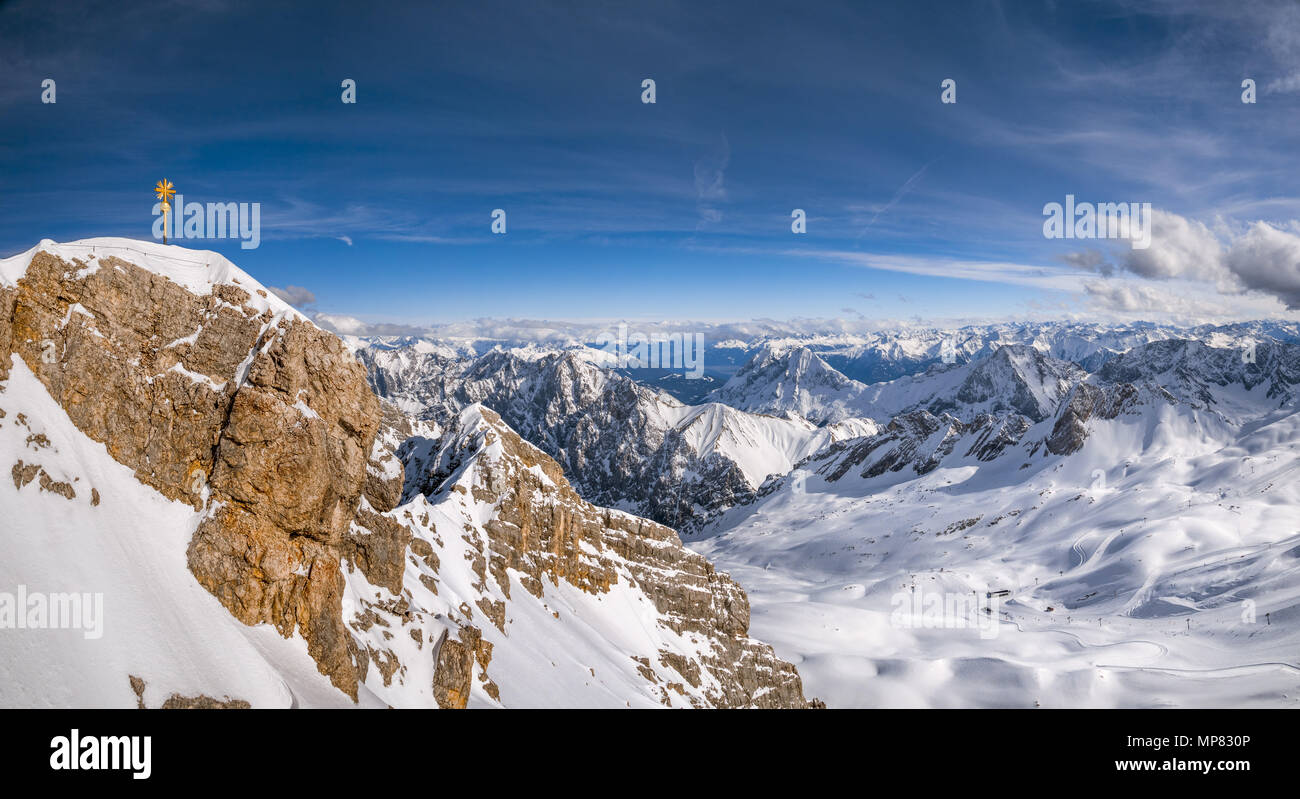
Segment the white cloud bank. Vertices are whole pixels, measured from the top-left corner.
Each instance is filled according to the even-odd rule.
[[[1201,222],[1163,211],[1154,211],[1152,245],[1146,250],[1117,250],[1109,258],[1094,251],[1072,254],[1065,260],[1076,267],[1092,270],[1105,277],[1130,275],[1154,281],[1189,281],[1211,286],[1220,294],[1248,298],[1251,294],[1273,297],[1288,310],[1300,309],[1300,237],[1262,220],[1236,227],[1219,220],[1213,229]]]

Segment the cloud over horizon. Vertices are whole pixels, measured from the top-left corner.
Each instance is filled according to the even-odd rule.
[[[1120,245],[1108,253],[1091,249],[1068,254],[1062,259],[1077,268],[1095,272],[1106,278],[1127,274],[1155,281],[1185,280],[1210,285],[1222,294],[1233,295],[1254,291],[1276,297],[1289,310],[1300,309],[1300,236],[1261,220],[1242,226],[1216,219],[1215,230],[1204,223],[1165,211],[1153,210],[1151,247],[1144,249],[1133,249]]]

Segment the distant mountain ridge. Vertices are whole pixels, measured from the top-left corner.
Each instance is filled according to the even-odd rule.
[[[695,530],[719,511],[747,498],[772,474],[786,473],[794,463],[834,440],[875,430],[870,420],[853,420],[821,428],[801,418],[747,413],[717,402],[689,407],[668,394],[598,364],[600,354],[574,349],[546,353],[493,350],[479,357],[453,360],[439,352],[365,347],[356,350],[376,391],[419,419],[445,420],[475,402],[494,410],[528,441],[559,460],[585,500],[629,510],[681,530]]]
[[[934,463],[936,455],[962,445],[989,457],[1018,442],[1030,427],[1053,420],[1078,391],[1135,392],[1154,399],[1165,394],[1159,383],[1169,381],[1182,401],[1222,405],[1231,414],[1235,399],[1209,397],[1206,381],[1251,387],[1265,378],[1279,399],[1290,397],[1296,371],[1290,327],[1278,327],[1282,340],[1264,338],[1263,324],[1209,330],[1210,345],[1171,337],[1173,329],[1144,325],[1118,329],[1083,325],[1013,327],[1038,343],[989,343],[1010,337],[1003,325],[966,339],[965,361],[933,363],[921,372],[868,386],[839,372],[810,346],[763,345],[725,384],[706,396],[707,404],[689,407],[662,391],[610,368],[606,354],[589,348],[492,350],[480,356],[455,357],[438,342],[355,342],[377,392],[422,418],[441,418],[477,401],[497,410],[524,437],[561,461],[582,495],[594,502],[625,508],[687,532],[700,529],[727,508],[751,502],[767,480],[783,476],[805,458],[854,438],[884,436],[902,442],[890,463],[914,462],[921,450],[916,430],[930,436],[946,424],[952,429],[919,463]],[[1061,421],[1055,447],[1068,448],[1070,421]],[[1052,347],[1081,361],[1053,357]],[[1102,365],[1091,374],[1081,363]],[[1137,343],[1122,352],[1111,347]],[[1180,370],[1174,355],[1185,356]]]

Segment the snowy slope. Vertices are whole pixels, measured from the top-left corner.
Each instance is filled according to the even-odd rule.
[[[193,579],[186,565],[186,550],[201,515],[185,503],[171,501],[136,480],[131,469],[113,460],[102,445],[89,440],[76,428],[20,358],[14,357],[10,379],[0,384],[0,463],[38,465],[54,481],[70,484],[74,498],[42,488],[39,477],[19,488],[16,479],[0,481],[4,557],[0,559],[0,589],[13,594],[21,584],[30,593],[84,592],[103,595],[103,637],[89,640],[81,629],[6,629],[0,632],[0,705],[15,707],[130,707],[137,702],[128,677],[134,675],[146,681],[145,704],[156,708],[171,695],[231,697],[268,707],[352,705],[316,668],[301,639],[284,640],[271,627],[245,627]]]
[[[1300,692],[1300,532],[1294,524],[1300,510],[1300,415],[1293,400],[1267,399],[1270,386],[1283,396],[1293,349],[1270,356],[1275,382],[1229,366],[1240,353],[1179,345],[1171,361],[1167,343],[1138,348],[1122,376],[1154,380],[1136,390],[1114,416],[1095,413],[1086,420],[1080,450],[1055,456],[1043,446],[1057,420],[1028,424],[1018,439],[982,457],[967,444],[974,437],[953,420],[921,428],[917,417],[874,438],[841,443],[810,459],[756,502],[729,511],[694,546],[746,584],[754,604],[754,631],[799,665],[809,689],[834,706],[1071,706],[1297,706]],[[1186,391],[1164,392],[1157,380],[1179,374],[1200,376]],[[903,444],[914,448],[896,469],[871,467]],[[1205,363],[1224,365],[1222,385],[1205,376]]]
[[[721,403],[709,403],[701,406],[682,406],[664,409],[663,416],[693,452],[706,459],[716,453],[737,465],[751,486],[758,487],[770,475],[787,473],[795,464],[836,440],[871,433],[877,428],[870,420],[852,419],[832,427],[818,427],[806,421],[743,412]]]

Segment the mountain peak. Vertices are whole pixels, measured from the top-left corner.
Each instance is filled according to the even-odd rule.
[[[816,423],[836,422],[862,414],[858,406],[860,398],[866,387],[839,372],[807,346],[781,347],[768,343],[763,346],[729,381],[710,395],[711,400],[752,412],[778,415],[790,412]]]
[[[211,295],[215,286],[237,286],[249,295],[246,304],[260,312],[268,310],[275,314],[289,315],[303,321],[310,321],[303,315],[221,254],[213,251],[192,249],[150,241],[116,237],[96,237],[61,243],[45,238],[37,245],[22,253],[0,261],[0,286],[14,286],[27,271],[34,257],[40,252],[80,266],[78,273],[83,276],[92,274],[101,268],[101,264],[115,258],[165,278],[199,296]]]

